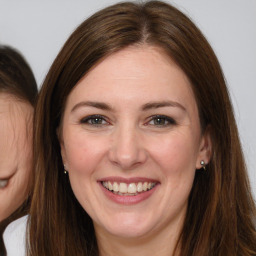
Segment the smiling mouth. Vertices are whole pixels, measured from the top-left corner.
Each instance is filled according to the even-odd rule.
[[[141,193],[146,192],[150,190],[156,186],[156,182],[147,182],[129,183],[129,184],[121,182],[102,181],[101,183],[104,188],[115,194],[117,194],[123,196],[135,196]]]

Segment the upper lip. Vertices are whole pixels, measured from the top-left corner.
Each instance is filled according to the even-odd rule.
[[[160,182],[154,179],[143,177],[135,177],[127,178],[116,176],[112,176],[108,177],[102,178],[97,181],[102,182],[106,181],[124,183],[130,184],[130,183],[147,182],[153,182],[158,183]]]

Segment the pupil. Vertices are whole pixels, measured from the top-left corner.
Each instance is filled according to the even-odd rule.
[[[165,120],[162,118],[159,118],[155,119],[155,124],[157,125],[161,125],[165,124]]]
[[[101,124],[101,120],[102,122],[101,118],[94,118],[92,121],[93,124]]]

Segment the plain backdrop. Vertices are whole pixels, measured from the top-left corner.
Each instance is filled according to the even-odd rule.
[[[209,41],[218,57],[221,64],[229,87],[232,100],[234,107],[242,144],[249,172],[251,184],[256,199],[256,90],[256,0],[181,0],[169,1],[169,2],[173,4],[192,18],[192,19],[203,32]],[[39,88],[52,62],[62,46],[70,34],[83,20],[96,11],[111,4],[118,2],[113,0],[17,0],[0,0],[0,44],[6,44],[16,48],[23,54],[33,69]]]

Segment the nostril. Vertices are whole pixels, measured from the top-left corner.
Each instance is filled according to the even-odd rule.
[[[109,159],[111,162],[113,164],[120,167],[120,168],[125,170],[134,168],[142,164],[146,161],[147,157],[147,154],[144,152],[139,152],[139,150],[136,152],[130,153],[130,154],[118,152],[113,151],[109,153]]]
[[[130,169],[145,162],[146,158],[146,152],[143,146],[143,143],[140,143],[140,138],[133,126],[129,125],[124,126],[126,125],[123,124],[114,135],[109,151],[109,159],[114,165],[118,165],[121,168],[127,170],[125,169]]]

